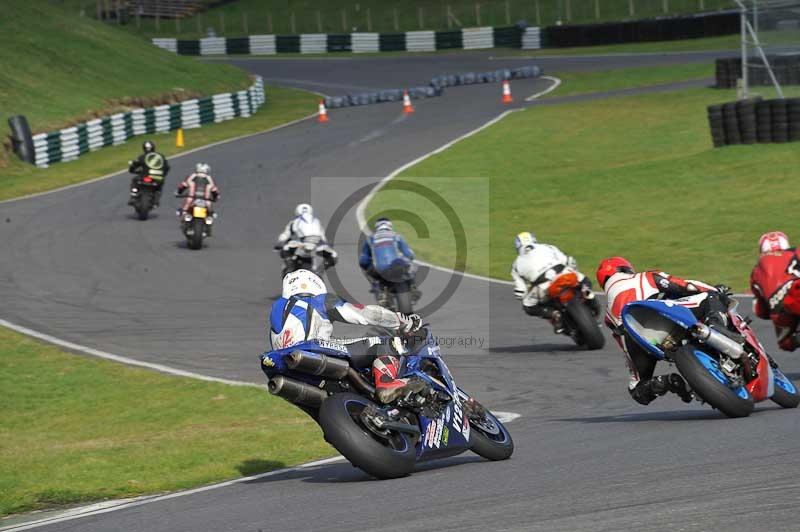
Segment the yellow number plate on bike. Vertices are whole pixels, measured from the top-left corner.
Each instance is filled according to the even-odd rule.
[[[194,207],[193,210],[193,216],[199,218],[206,218],[207,214],[207,208],[203,207]]]

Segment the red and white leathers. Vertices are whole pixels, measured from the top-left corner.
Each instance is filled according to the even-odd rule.
[[[717,292],[713,286],[695,280],[686,280],[658,271],[648,271],[639,273],[618,272],[608,278],[604,287],[607,297],[606,324],[612,331],[616,340],[626,355],[626,363],[630,372],[629,391],[633,391],[641,381],[649,380],[653,376],[655,360],[642,354],[632,352],[626,344],[623,333],[621,315],[623,307],[630,302],[649,299],[676,299],[704,292]]]
[[[772,320],[775,327],[778,344],[781,349],[793,352],[800,344],[796,335],[800,313],[800,257],[796,248],[764,252],[751,272],[750,285],[754,295],[753,308],[754,312],[759,318]]]
[[[188,189],[182,208],[182,212],[187,212],[192,203],[196,199],[204,199],[210,201],[215,201],[219,198],[220,194],[219,190],[213,178],[210,174],[198,172],[194,172],[185,178],[179,185],[177,190],[179,195]]]

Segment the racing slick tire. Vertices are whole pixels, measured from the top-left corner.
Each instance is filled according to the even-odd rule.
[[[574,299],[566,305],[566,312],[569,318],[573,323],[576,329],[578,342],[589,350],[595,350],[600,349],[604,346],[605,340],[603,333],[587,305],[578,299]]]
[[[745,388],[740,385],[738,393],[732,389],[724,382],[727,378],[721,371],[717,362],[692,344],[680,347],[675,353],[674,360],[679,371],[696,395],[729,417],[748,417],[754,408],[754,401]]]

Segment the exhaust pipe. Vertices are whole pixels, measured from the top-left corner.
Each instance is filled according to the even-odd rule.
[[[326,378],[339,380],[347,376],[350,368],[348,361],[320,354],[296,350],[286,357],[286,365],[292,370],[312,375]]]
[[[318,408],[327,397],[327,393],[323,390],[302,382],[282,376],[278,376],[268,381],[268,389],[271,394],[278,396],[292,403],[299,405]]]
[[[691,333],[699,340],[733,359],[739,359],[745,352],[743,346],[739,343],[721,333],[714,330],[702,323],[698,323],[692,328]]]

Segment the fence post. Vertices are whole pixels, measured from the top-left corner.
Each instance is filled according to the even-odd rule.
[[[669,0],[663,0],[663,11],[665,14],[669,12]]]
[[[600,0],[595,0],[595,16],[596,20],[599,20],[600,18]]]
[[[452,16],[451,9],[449,4],[447,4],[445,9],[446,15],[446,17],[445,15],[447,27],[448,29],[452,29]]]
[[[505,0],[505,12],[506,24],[509,25],[511,24],[510,5],[510,4],[509,0]]]
[[[343,9],[341,11],[341,18],[342,28],[343,32],[347,32],[348,30],[347,26],[346,11],[347,10]]]
[[[424,27],[424,10],[422,6],[418,6],[418,22],[419,28],[421,31]]]
[[[243,11],[242,14],[242,19],[244,34],[245,36],[249,35],[249,31],[248,18],[247,11]]]
[[[634,0],[629,0],[629,14],[630,16],[634,16],[635,15]]]
[[[571,4],[570,0],[566,0],[566,18],[568,22],[571,21]]]
[[[318,10],[316,11],[316,15],[317,27],[318,33],[323,33],[321,12]]]
[[[160,29],[160,20],[159,13],[157,10],[155,17],[155,23],[156,31],[159,31]]]
[[[297,34],[296,25],[296,20],[295,13],[293,10],[290,14],[290,31],[292,35]]]
[[[97,17],[98,21],[101,21],[102,19],[102,13],[101,0],[97,0],[96,5]]]
[[[197,32],[201,38],[202,36],[202,14],[198,13],[196,18],[196,22]]]
[[[400,30],[399,21],[399,17],[397,7],[393,7],[393,16],[394,28],[395,32]]]
[[[120,25],[122,24],[121,17],[121,12],[122,4],[121,0],[117,0],[116,5],[116,12],[117,24]]]
[[[476,26],[481,26],[481,21],[480,4],[477,2],[475,2],[474,7],[475,10]]]
[[[224,13],[220,12],[219,16],[220,20],[221,32],[219,36],[224,36],[226,33],[225,22]]]
[[[136,5],[136,20],[137,30],[141,30],[141,21],[140,6]]]
[[[175,16],[175,27],[176,35],[180,34],[181,32],[181,28],[180,17]]]
[[[535,13],[537,24],[537,26],[541,27],[541,20],[540,9],[539,0],[534,0],[535,9]]]
[[[367,6],[366,10],[367,24],[367,28],[370,33],[372,31],[372,27],[371,8]]]
[[[704,0],[699,0],[699,9],[700,11],[704,11],[705,9],[705,4]]]
[[[271,12],[267,12],[267,25],[268,25],[267,29],[267,33],[269,34],[273,34],[273,20]]]

